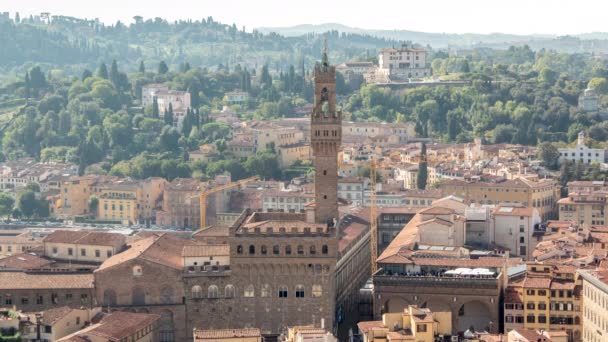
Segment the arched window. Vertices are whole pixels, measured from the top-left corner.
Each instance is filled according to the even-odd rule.
[[[292,249],[290,245],[286,245],[288,246],[285,246],[285,254],[287,255],[291,255],[292,253]]]
[[[328,91],[326,87],[324,87],[321,91],[321,102],[326,101],[328,101],[329,95],[328,96]]]
[[[280,285],[278,288],[278,297],[281,298],[287,298],[288,296],[288,290],[287,286],[283,285]]]
[[[142,288],[138,287],[134,287],[132,290],[132,305],[145,305],[145,292]]]
[[[322,248],[322,254],[326,255],[327,253],[328,255],[328,247],[327,245],[323,245]]]
[[[219,298],[219,291],[217,286],[215,285],[210,285],[208,288],[208,292],[207,297],[210,299],[215,299]]]
[[[242,245],[238,245],[237,248],[237,254],[243,254],[243,247]]]
[[[312,290],[312,296],[317,298],[322,296],[322,286],[320,285],[313,285]]]
[[[255,292],[254,287],[253,285],[250,285],[246,287],[244,291],[244,297],[249,298],[251,298],[255,296]]]
[[[115,306],[117,303],[117,299],[116,292],[112,289],[107,289],[104,291],[103,298],[103,306]]]
[[[309,251],[311,255],[315,255],[316,253],[316,246],[312,245],[311,244],[310,249]]]
[[[173,303],[173,288],[169,287],[164,287],[161,291],[161,293],[160,300],[162,304],[169,304]]]
[[[261,288],[261,297],[269,297],[270,295],[270,288],[269,284],[263,284]]]
[[[279,255],[280,253],[280,249],[279,245],[274,245],[273,248],[273,254],[275,255]]]
[[[254,245],[250,245],[249,248],[249,253],[250,255],[254,255],[255,253],[255,247]]]
[[[303,255],[304,253],[304,249],[302,245],[298,245],[297,248],[297,254],[299,255]]]
[[[201,286],[197,285],[196,285],[192,287],[191,291],[191,295],[193,299],[200,299],[203,297],[202,288]]]
[[[225,290],[225,297],[228,298],[234,298],[235,296],[235,288],[233,285],[229,284],[230,285],[226,285]]]
[[[305,294],[304,287],[303,285],[296,285],[295,290],[296,298],[304,298]]]
[[[133,275],[136,276],[141,276],[143,273],[142,267],[138,265],[137,265],[133,267]]]
[[[267,253],[267,247],[264,245],[262,245],[261,248],[261,253],[262,255],[266,255]]]

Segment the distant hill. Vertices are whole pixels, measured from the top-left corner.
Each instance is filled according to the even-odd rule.
[[[570,52],[589,52],[593,49],[600,51],[605,51],[608,41],[608,33],[602,32],[597,32],[561,37],[554,35],[520,35],[499,33],[481,34],[468,33],[464,34],[434,33],[404,30],[386,30],[366,29],[351,27],[337,23],[324,23],[326,24],[313,25],[307,24],[288,27],[261,27],[256,29],[263,34],[273,32],[288,37],[295,37],[313,33],[323,33],[329,31],[335,31],[373,36],[386,39],[400,41],[411,41],[418,44],[431,46],[435,48],[445,48],[449,46],[460,47],[482,47],[505,48],[511,45],[520,45],[527,44],[536,48],[544,48]],[[579,44],[562,45],[564,38],[580,40]]]

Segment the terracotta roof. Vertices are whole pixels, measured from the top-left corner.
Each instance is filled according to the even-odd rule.
[[[552,281],[551,278],[545,277],[526,277],[524,281],[523,286],[525,288],[536,288],[549,289]]]
[[[35,269],[42,268],[50,265],[55,262],[38,256],[34,254],[26,253],[22,253],[0,259],[0,269],[16,269],[20,270]]]
[[[516,291],[510,290],[506,290],[505,293],[504,303],[523,303],[523,301],[520,294]]]
[[[160,319],[160,316],[155,314],[136,313],[117,311],[115,311],[103,317],[100,323],[94,325],[77,335],[82,336],[92,335],[102,337],[111,341],[119,341],[124,338],[129,336],[146,327],[153,324]]]
[[[449,215],[455,213],[454,209],[438,206],[434,206],[429,208],[421,210],[419,213],[425,215]]]
[[[184,246],[193,242],[176,237],[171,234],[165,233],[159,236],[154,235],[144,239],[135,242],[130,248],[123,252],[115,255],[105,261],[95,272],[99,272],[136,258],[140,258],[149,261],[177,269],[183,269],[182,251]]]
[[[575,286],[576,286],[574,282],[573,281],[569,281],[553,280],[551,283],[550,288],[553,290],[574,290]]]
[[[57,243],[76,244],[89,245],[112,246],[124,245],[126,240],[125,235],[114,233],[79,231],[63,230],[57,230],[45,237],[43,241],[46,243]]]
[[[48,325],[52,325],[64,317],[68,314],[74,309],[67,306],[56,308],[55,308],[47,310],[42,312],[42,320],[43,324]]]
[[[93,288],[93,274],[67,274],[11,272],[0,272],[0,289],[12,290],[13,289],[74,289]]]
[[[254,328],[247,328],[243,329],[226,329],[204,330],[194,330],[194,339],[197,340],[211,339],[226,338],[234,338],[257,337],[261,337],[261,333],[260,329]]]
[[[209,244],[202,245],[186,245],[183,249],[182,256],[187,257],[215,256],[225,256],[230,255],[230,246],[226,244],[213,245]]]
[[[366,333],[375,328],[383,328],[384,326],[383,322],[381,321],[365,321],[357,323],[358,326],[360,331],[365,334]]]
[[[378,258],[376,262],[381,262],[389,257],[394,256],[398,254],[402,247],[406,247],[418,241],[418,231],[417,226],[422,220],[422,215],[416,214],[405,226],[397,235],[381,254]]]

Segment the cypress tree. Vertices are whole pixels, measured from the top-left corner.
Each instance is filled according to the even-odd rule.
[[[29,74],[26,70],[24,86],[25,96],[26,99],[29,99],[31,95],[31,86],[30,81]]]
[[[420,156],[421,159],[419,163],[417,177],[417,185],[418,189],[424,190],[425,189],[427,185],[428,171],[427,159],[426,144],[422,143],[421,151]]]
[[[159,63],[158,70],[158,74],[164,74],[168,72],[168,67],[164,61],[162,61]]]
[[[152,117],[155,118],[159,118],[159,110],[157,98],[156,96],[153,97],[152,112]]]
[[[108,79],[108,73],[107,66],[104,64],[106,63],[101,63],[97,72],[97,76],[104,79]]]
[[[139,72],[141,73],[145,73],[145,67],[143,59],[141,62],[140,60],[139,68]]]

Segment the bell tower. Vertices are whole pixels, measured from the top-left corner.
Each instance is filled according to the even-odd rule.
[[[311,115],[311,144],[314,156],[315,174],[315,223],[331,223],[339,218],[337,189],[338,175],[338,153],[340,148],[342,135],[341,126],[341,113],[336,110],[336,95],[335,66],[329,66],[326,42],[321,63],[316,63],[314,70],[314,106]]]

